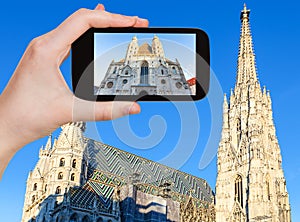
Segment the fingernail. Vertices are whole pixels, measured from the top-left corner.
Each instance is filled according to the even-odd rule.
[[[97,4],[97,7],[96,5],[95,10],[101,10],[105,11],[105,8],[103,4]]]
[[[148,20],[147,19],[139,18],[138,16],[138,21],[143,22],[148,22]]]
[[[130,106],[129,110],[129,114],[136,114],[140,112],[140,106],[138,104],[134,103]]]
[[[138,18],[136,22],[136,24],[144,26],[148,26],[149,22],[147,19],[139,18]]]

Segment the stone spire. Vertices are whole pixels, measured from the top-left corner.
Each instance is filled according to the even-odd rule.
[[[85,133],[86,123],[81,121],[82,122],[73,122],[66,124],[61,127],[63,129],[62,130],[58,139],[58,146],[64,147],[68,147],[72,148],[77,147],[81,149],[83,146],[83,140],[82,142],[83,135],[84,131]]]
[[[238,65],[236,81],[236,86],[237,86],[241,84],[253,82],[257,82],[257,76],[256,69],[255,56],[253,48],[252,35],[251,36],[250,24],[249,20],[250,10],[247,9],[246,4],[244,4],[244,8],[241,12],[240,18],[242,24],[240,36],[239,52],[238,57]]]
[[[290,222],[290,208],[288,194],[285,183],[284,175],[281,164],[281,158],[280,149],[277,138],[274,125],[270,94],[265,88],[262,90],[257,77],[249,19],[250,10],[244,4],[244,8],[241,12],[241,30],[239,51],[238,58],[238,65],[235,89],[231,92],[229,105],[225,94],[224,96],[223,113],[223,127],[221,140],[219,144],[217,165],[218,171],[216,186],[216,221],[235,221],[239,222],[243,221],[256,221],[260,220]]]
[[[50,150],[52,147],[52,134],[50,134],[47,141],[45,148],[45,150]]]

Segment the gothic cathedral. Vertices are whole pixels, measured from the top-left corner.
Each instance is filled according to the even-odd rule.
[[[282,167],[282,161],[278,141],[276,136],[272,113],[271,99],[269,92],[261,88],[257,76],[255,60],[250,29],[249,18],[250,11],[245,6],[241,14],[241,24],[242,22],[240,41],[238,60],[238,66],[235,89],[231,92],[229,104],[226,95],[224,96],[223,115],[223,126],[221,139],[218,151],[216,193],[216,221],[220,222],[231,221],[229,222],[254,221],[279,222],[291,222],[289,199]]]

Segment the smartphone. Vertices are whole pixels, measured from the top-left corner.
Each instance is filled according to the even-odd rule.
[[[72,44],[72,85],[74,94],[79,98],[92,101],[190,101],[199,100],[205,97],[209,90],[210,68],[210,63],[209,40],[207,34],[202,30],[194,28],[91,28]]]

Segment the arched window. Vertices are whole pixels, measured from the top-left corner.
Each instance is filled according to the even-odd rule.
[[[163,75],[164,74],[164,70],[162,68],[161,70],[161,74]]]
[[[76,213],[75,213],[71,215],[69,222],[78,222],[78,217]]]
[[[63,179],[63,173],[61,172],[59,172],[58,177],[59,180]]]
[[[61,193],[61,189],[59,185],[57,188],[56,186],[55,194],[60,194]]]
[[[103,222],[103,219],[101,217],[97,219],[97,222]]]
[[[240,132],[241,130],[241,120],[239,119],[237,119],[237,132]]]
[[[239,145],[241,138],[241,120],[239,119],[237,119],[236,129],[237,133],[237,139]]]
[[[35,195],[33,195],[31,200],[33,204],[35,201]]]
[[[177,74],[176,69],[175,67],[172,67],[172,70],[173,74]]]
[[[47,185],[46,183],[44,190],[46,193],[47,189]]]
[[[75,180],[75,173],[72,173],[71,176],[70,180],[71,178],[71,181],[73,181]]]
[[[271,199],[270,192],[270,184],[268,179],[267,178],[266,187],[267,194],[267,198],[270,202]]]
[[[127,69],[125,72],[125,75],[128,75],[129,73]]]
[[[114,67],[113,75],[114,74],[115,74],[117,70],[117,67]]]
[[[76,160],[75,158],[72,162],[72,167],[75,168],[76,168]]]
[[[88,216],[85,216],[82,220],[82,222],[90,222],[90,220]]]
[[[61,158],[60,161],[59,166],[61,167],[65,166],[65,158]]]
[[[239,175],[238,175],[235,180],[235,199],[241,206],[242,208],[243,206],[243,194],[242,181],[242,177]]]
[[[61,192],[61,187],[59,185],[56,189],[55,194],[60,194]]]
[[[33,191],[36,191],[37,189],[37,184],[36,182],[33,186]]]
[[[141,70],[140,83],[143,84],[148,84],[148,63],[147,61],[143,61],[141,66]]]

